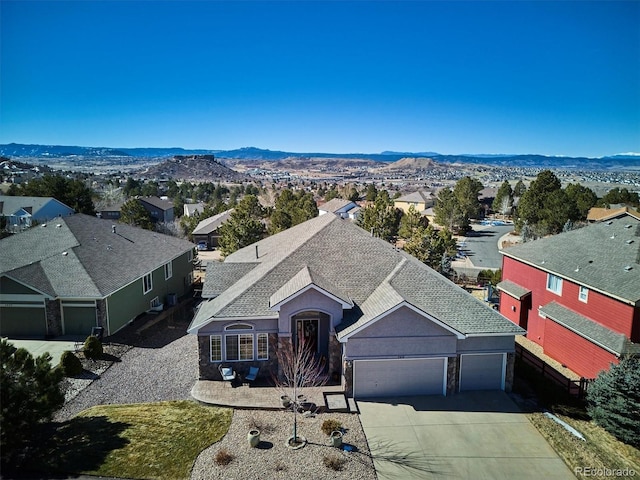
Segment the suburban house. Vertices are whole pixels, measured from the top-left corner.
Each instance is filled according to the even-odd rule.
[[[594,378],[599,372],[607,369],[624,354],[640,354],[640,218],[623,213],[617,217],[578,229],[504,249],[502,282],[497,285],[500,292],[500,312],[514,323],[527,330],[527,338],[543,347],[544,353],[585,378]]]
[[[152,222],[156,223],[159,222],[172,222],[174,219],[173,203],[167,200],[157,197],[150,196],[148,197],[138,197],[138,200],[141,204],[150,214]]]
[[[210,262],[207,267],[201,303],[187,332],[198,336],[200,379],[220,380],[219,365],[230,366],[243,375],[252,365],[260,368],[259,376],[269,377],[278,372],[277,348],[284,342],[302,343],[323,360],[328,376],[341,381],[347,395],[359,397],[430,394],[447,395],[463,390],[492,389],[510,390],[513,374],[515,337],[525,331],[413,257],[374,237],[356,225],[333,214],[324,214],[234,252],[222,262]]]
[[[124,202],[120,201],[120,202],[113,203],[109,205],[106,205],[98,209],[96,215],[100,218],[108,220],[116,220],[120,219],[121,215],[121,208]]]
[[[434,206],[434,197],[431,192],[417,191],[402,196],[394,200],[394,206],[407,214],[412,205],[417,213],[421,213],[429,208]]]
[[[197,226],[192,233],[193,242],[197,243],[203,241],[207,242],[207,248],[214,248],[218,247],[220,238],[219,227],[230,218],[230,216],[234,209],[230,209],[198,222]]]
[[[204,203],[200,202],[198,203],[185,203],[183,206],[183,212],[184,216],[189,217],[194,216],[198,213],[202,213],[204,211],[205,205]]]
[[[592,222],[605,221],[610,219],[615,218],[627,213],[637,218],[640,218],[640,212],[631,208],[627,206],[614,206],[613,208],[599,207],[592,207],[589,211],[587,217],[587,221]]]
[[[318,207],[318,214],[323,215],[329,213],[335,214],[342,218],[349,218],[353,219],[354,211],[359,211],[359,207],[356,203],[352,201],[339,198],[334,198],[323,204]]]
[[[6,196],[0,194],[0,216],[6,218],[7,222],[6,229],[13,232],[19,232],[29,228],[36,223],[43,223],[55,218],[74,214],[74,209],[51,197]]]
[[[94,326],[103,327],[107,335],[114,333],[148,310],[161,310],[163,304],[171,304],[190,290],[193,282],[193,244],[178,238],[81,214],[63,217],[0,241],[0,335],[13,337],[20,336],[41,337],[67,334],[88,335]]]

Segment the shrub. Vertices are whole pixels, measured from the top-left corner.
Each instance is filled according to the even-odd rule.
[[[227,465],[234,459],[234,455],[228,450],[224,448],[221,448],[215,455],[214,460],[217,465]]]
[[[331,469],[335,471],[341,471],[346,461],[345,459],[336,455],[325,455],[323,458],[323,462],[326,467]]]
[[[84,354],[87,359],[96,360],[100,359],[103,353],[103,349],[102,344],[98,338],[92,335],[86,338],[84,343],[83,350]]]
[[[339,430],[342,428],[342,424],[338,421],[333,419],[328,419],[323,421],[321,428],[322,432],[326,434],[328,436],[330,435],[332,431]]]
[[[73,352],[69,351],[65,351],[62,355],[60,361],[60,367],[64,373],[65,377],[70,377],[78,375],[83,372],[83,367],[80,360]]]
[[[624,357],[618,365],[612,365],[608,371],[602,371],[589,387],[587,395],[587,410],[595,422],[617,438],[622,441],[637,448],[640,447],[640,357]]]

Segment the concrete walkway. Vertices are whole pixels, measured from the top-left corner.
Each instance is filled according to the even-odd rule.
[[[213,405],[237,408],[276,409],[283,409],[280,398],[285,392],[273,386],[233,385],[228,382],[199,380],[194,386],[191,392],[192,397],[201,402]],[[312,403],[319,407],[325,406],[324,394],[340,394],[344,392],[344,388],[340,385],[298,389],[299,393],[305,395],[307,402]]]
[[[575,480],[574,475],[505,392],[466,392],[450,396],[403,397],[358,401],[361,422],[367,438],[379,480],[440,478],[447,479],[516,479]]]

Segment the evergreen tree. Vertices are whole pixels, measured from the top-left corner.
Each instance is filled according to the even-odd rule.
[[[479,200],[479,194],[483,187],[481,182],[468,176],[466,176],[458,181],[455,186],[453,191],[463,216],[463,218],[470,219],[479,217],[481,210],[481,206]]]
[[[428,224],[428,219],[424,217],[415,209],[414,205],[410,205],[408,211],[401,216],[398,234],[401,238],[407,239],[411,237],[416,229],[420,227],[426,227]]]
[[[411,237],[406,243],[404,247],[405,251],[430,267],[441,273],[450,274],[450,258],[454,256],[456,252],[456,242],[449,229],[438,230],[431,225],[424,227],[420,227],[416,229]]]
[[[548,197],[553,193],[561,190],[561,184],[555,174],[549,170],[544,170],[532,181],[530,187],[523,194],[518,204],[517,215],[518,216],[517,223],[519,228],[526,220],[530,227],[539,224],[544,218],[544,212],[553,214],[550,209],[545,209],[545,203]],[[548,219],[548,225],[554,224],[552,219]],[[565,223],[566,217],[561,222],[560,227]],[[554,203],[557,201],[557,197],[553,199]]]
[[[590,189],[579,184],[575,184],[571,183],[565,187],[565,192],[568,198],[576,207],[578,215],[577,219],[584,220],[586,219],[589,211],[597,202],[597,195]]]
[[[70,179],[60,175],[55,175],[47,174],[41,178],[31,180],[26,184],[21,185],[17,191],[18,195],[27,196],[52,197],[70,207],[78,213],[83,213],[89,215],[95,215],[95,208],[93,202],[94,191],[87,187],[83,181],[74,179]]]
[[[367,186],[366,193],[366,200],[369,202],[374,202],[377,196],[378,192],[374,184],[370,184]]]
[[[28,458],[31,437],[37,425],[41,422],[50,420],[54,412],[64,404],[64,396],[60,384],[64,376],[62,369],[52,368],[50,356],[47,352],[35,359],[25,348],[17,348],[4,338],[0,342],[0,413],[0,449],[3,467],[15,467],[23,459]]]
[[[639,193],[631,192],[626,188],[615,187],[606,194],[601,200],[599,204],[606,207],[617,204],[624,204],[637,207],[640,206],[640,198],[638,194]]]
[[[370,232],[375,236],[383,239],[387,241],[391,241],[397,236],[401,213],[398,209],[394,208],[393,203],[386,190],[380,190],[373,205],[369,205],[363,209],[358,219],[358,225]]]
[[[520,198],[525,192],[527,190],[525,185],[522,180],[519,180],[516,184],[513,189],[513,197],[518,198]]]
[[[640,449],[640,356],[629,356],[622,359],[618,365],[612,365],[610,369],[600,373],[594,382],[590,384],[587,394],[587,410],[594,421],[620,440],[635,447]]]
[[[124,203],[121,208],[121,216],[119,220],[122,223],[137,226],[149,230],[153,230],[153,225],[151,217],[149,213],[138,200],[132,198]]]
[[[229,219],[220,226],[220,237],[219,242],[222,255],[226,256],[263,238],[265,231],[265,227],[261,220],[263,216],[263,209],[254,195],[246,195],[238,204],[231,214]]]
[[[446,227],[452,231],[467,231],[470,225],[469,218],[464,215],[456,197],[453,191],[449,188],[443,188],[438,194],[434,208],[435,216],[435,222],[442,226]]]

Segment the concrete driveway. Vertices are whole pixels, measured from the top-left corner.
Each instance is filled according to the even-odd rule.
[[[379,479],[425,479],[429,478],[470,479],[575,479],[573,474],[525,416],[504,392],[466,392],[448,397],[434,396],[369,399],[357,402],[360,412],[360,417],[369,445]]]

